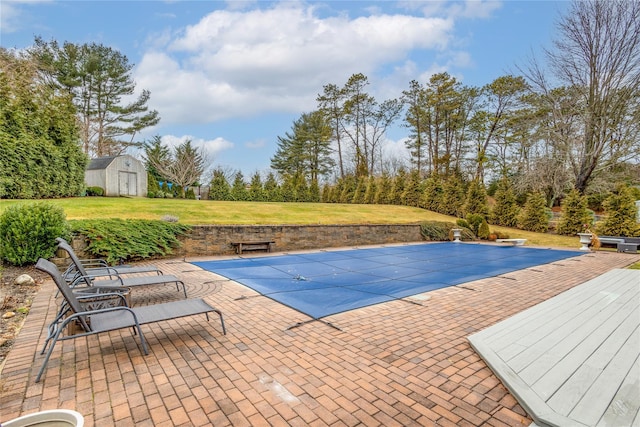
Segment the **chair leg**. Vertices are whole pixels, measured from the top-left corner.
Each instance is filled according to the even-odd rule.
[[[215,312],[219,315],[223,331],[223,334],[226,335],[226,330],[224,322],[222,313],[220,310],[214,309]]]
[[[39,382],[48,362],[49,359],[52,353],[56,343],[60,335],[62,328],[60,328],[55,334],[52,338],[52,341],[46,354],[44,360],[36,377],[35,383]]]
[[[176,284],[177,289],[179,292],[179,284],[181,284],[182,285],[185,298],[186,300],[187,296],[186,287],[184,282],[182,281],[177,281]]]

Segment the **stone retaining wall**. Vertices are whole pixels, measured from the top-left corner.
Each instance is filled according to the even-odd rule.
[[[186,238],[182,239],[183,245],[176,253],[180,256],[227,255],[235,253],[231,242],[248,241],[275,241],[272,250],[278,252],[311,249],[391,243],[412,242],[423,240],[419,224],[406,224],[402,225],[291,225],[219,226],[215,225],[194,227]]]
[[[182,246],[174,251],[173,256],[181,257],[188,256],[228,255],[236,254],[232,242],[247,241],[274,241],[273,252],[279,252],[312,249],[392,243],[415,242],[424,240],[420,234],[420,224],[400,224],[378,225],[371,225],[212,225],[194,226],[186,236],[181,237]],[[84,251],[86,245],[82,237],[71,240],[71,244],[80,258],[90,258]]]

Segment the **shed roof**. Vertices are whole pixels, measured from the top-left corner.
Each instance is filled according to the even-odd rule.
[[[86,169],[89,170],[96,170],[105,169],[110,165],[112,161],[118,157],[119,156],[107,156],[109,157],[104,157],[91,159]]]

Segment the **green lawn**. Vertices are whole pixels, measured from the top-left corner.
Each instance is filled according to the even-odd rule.
[[[47,201],[63,208],[68,219],[120,218],[143,219],[160,219],[166,215],[178,217],[181,223],[193,225],[218,224],[226,225],[235,224],[245,225],[250,224],[394,224],[418,223],[430,220],[455,222],[456,218],[412,207],[389,205],[360,205],[346,204],[229,202],[197,200],[131,198],[82,197],[78,198],[52,199]],[[538,246],[580,248],[577,237],[558,236],[550,233],[544,234],[491,226],[491,230],[507,233],[511,237],[524,238],[528,239],[527,244]],[[32,203],[32,201],[0,200],[0,213],[8,206],[19,203]]]

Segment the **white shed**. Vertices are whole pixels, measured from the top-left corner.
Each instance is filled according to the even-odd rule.
[[[85,172],[85,184],[89,187],[101,187],[104,191],[104,196],[135,196],[146,197],[147,193],[147,172],[142,162],[129,155],[121,155],[91,159]]]

